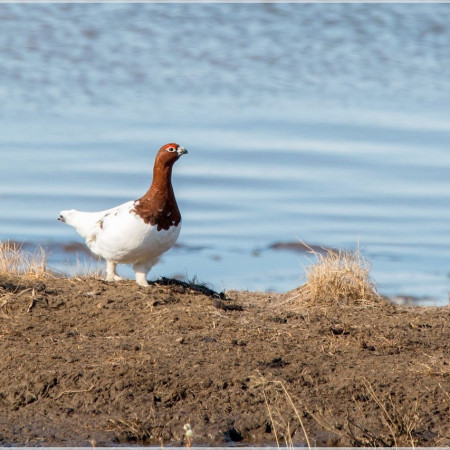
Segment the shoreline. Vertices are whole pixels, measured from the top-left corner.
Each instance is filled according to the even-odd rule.
[[[32,241],[19,241],[12,239],[3,241],[20,249],[30,255],[38,255],[42,251],[47,265],[50,259],[49,270],[53,271],[63,277],[92,276],[98,276],[104,269],[104,261],[93,254],[84,242],[74,241],[53,242],[47,241],[41,243]],[[299,241],[275,241],[261,248],[250,250],[242,248],[241,254],[250,254],[257,259],[265,252],[273,252],[280,255],[297,255],[301,258],[305,256],[312,257],[316,254],[324,254],[328,251],[339,251],[339,249],[315,244],[304,243]],[[429,295],[417,295],[399,291],[387,295],[381,292],[383,296],[398,305],[425,306],[447,306],[447,298],[434,297]],[[208,248],[207,246],[189,245],[181,243],[176,243],[171,253],[180,251],[194,256],[200,252]],[[124,279],[132,280],[133,272],[127,267],[120,265]],[[185,273],[174,274],[170,276],[184,282],[190,278]],[[215,263],[220,262],[221,258],[213,250],[214,256],[204,257],[206,262],[209,258]],[[282,293],[288,289],[265,289],[264,292]],[[299,273],[303,269],[299,263]],[[195,272],[191,278],[197,279]],[[52,260],[59,261],[55,265]],[[154,278],[150,272],[150,278]],[[230,289],[240,289],[231,287]]]
[[[306,445],[305,435],[312,446],[449,446],[450,439],[446,425],[450,420],[449,307],[425,307],[395,306],[382,300],[372,304],[334,305],[325,302],[311,305],[300,290],[284,294],[232,291],[219,294],[198,285],[163,279],[144,289],[129,281],[109,283],[93,278],[46,278],[41,280],[2,275],[0,279],[0,349],[2,356],[0,378],[0,444],[52,446],[186,445],[183,425],[190,422],[194,434],[193,445],[219,446],[240,445]]]

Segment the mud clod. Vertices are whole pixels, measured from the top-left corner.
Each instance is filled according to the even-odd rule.
[[[241,433],[240,433],[233,427],[232,427],[225,432],[225,437],[226,441],[236,442],[240,442],[241,441],[244,439]]]

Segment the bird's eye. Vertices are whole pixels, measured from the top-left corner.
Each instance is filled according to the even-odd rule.
[[[174,150],[176,149],[172,147],[168,147],[167,150],[167,151],[172,152],[176,151]]]

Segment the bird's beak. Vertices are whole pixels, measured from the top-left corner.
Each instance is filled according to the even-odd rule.
[[[184,155],[182,154],[187,154],[188,152],[184,147],[180,146],[177,148],[177,152],[179,156]]]

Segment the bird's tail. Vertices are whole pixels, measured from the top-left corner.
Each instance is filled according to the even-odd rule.
[[[81,212],[71,209],[73,210],[67,210],[61,211],[59,216],[57,220],[63,222],[67,223],[72,226],[75,226],[73,222],[76,222],[76,217],[78,213],[80,213]]]
[[[96,213],[77,211],[78,210],[69,210],[61,211],[59,216],[57,220],[66,223],[71,226],[74,227],[79,234],[87,240],[91,235],[97,222],[98,222],[100,213]]]

